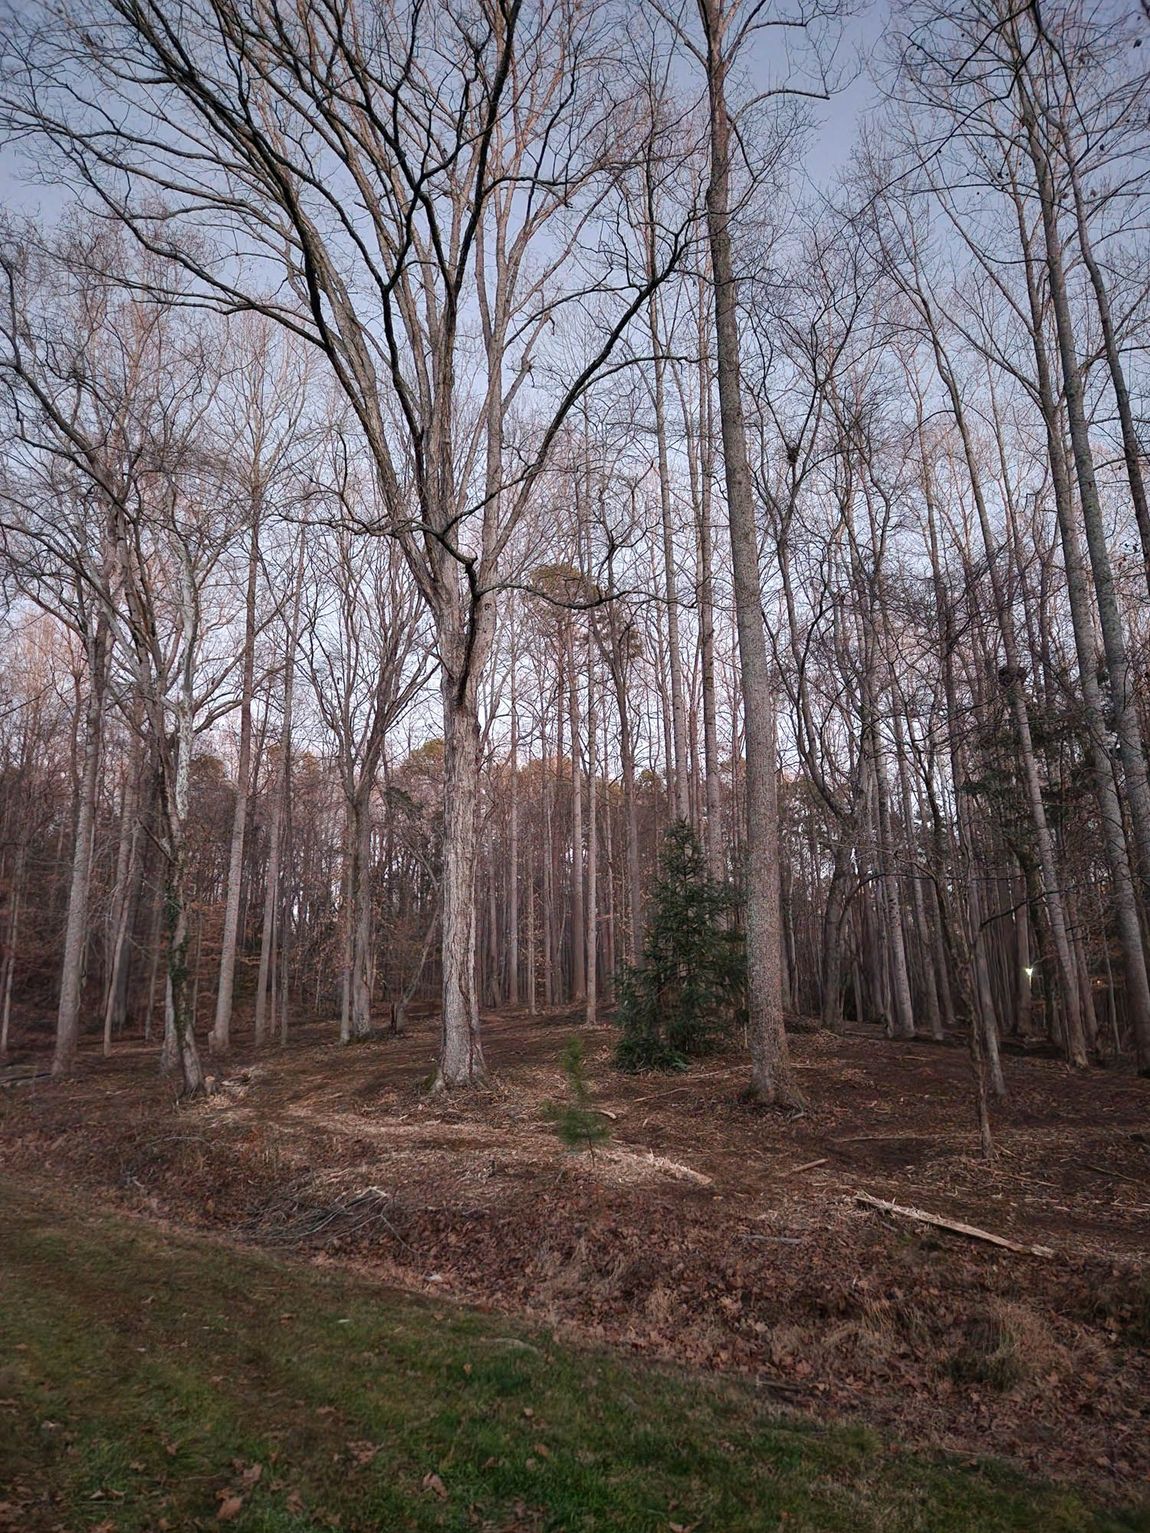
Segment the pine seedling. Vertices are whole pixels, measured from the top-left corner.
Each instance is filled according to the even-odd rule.
[[[559,1104],[547,1103],[544,1109],[546,1117],[554,1124],[556,1133],[569,1150],[593,1152],[595,1145],[601,1143],[609,1137],[609,1127],[600,1114],[590,1107],[583,1042],[578,1036],[572,1036],[565,1047],[561,1061],[568,1088],[568,1101]]]

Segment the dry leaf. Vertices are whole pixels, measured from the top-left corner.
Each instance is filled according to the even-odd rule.
[[[233,1492],[224,1494],[217,1511],[217,1521],[229,1521],[235,1518],[242,1509],[244,1504],[244,1497]]]
[[[437,1473],[431,1472],[424,1476],[422,1483],[423,1489],[433,1492],[439,1499],[446,1499],[448,1494],[447,1489],[441,1477]]]

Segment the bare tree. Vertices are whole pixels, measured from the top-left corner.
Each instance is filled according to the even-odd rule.
[[[360,423],[377,478],[382,514],[374,528],[398,539],[434,620],[441,669],[446,757],[443,1014],[439,1085],[466,1085],[484,1073],[474,980],[478,684],[488,657],[505,549],[558,432],[682,248],[683,229],[665,231],[653,275],[618,218],[618,179],[644,135],[635,113],[615,89],[617,40],[608,11],[569,4],[528,6],[487,0],[470,16],[442,0],[431,6],[341,4],[291,16],[242,0],[199,0],[176,9],[163,0],[100,0],[74,8],[49,1],[7,45],[24,63],[10,74],[6,116],[56,152],[62,172],[90,186],[147,246],[161,249],[193,276],[199,293],[227,307],[256,308],[318,346]],[[577,354],[551,400],[543,402],[544,344],[565,313]],[[198,253],[204,221],[233,230],[249,263]],[[166,212],[162,222],[148,216],[159,196]],[[280,281],[263,286],[270,264]]]

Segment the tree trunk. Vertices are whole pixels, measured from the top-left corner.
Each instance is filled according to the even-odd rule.
[[[508,973],[508,1002],[511,1007],[518,1007],[520,998],[519,882],[519,790],[517,693],[514,667],[516,658],[513,652],[510,697],[511,714],[509,837],[507,961]]]
[[[593,1025],[597,1019],[598,987],[598,880],[598,825],[596,795],[596,732],[597,722],[593,679],[588,666],[587,728],[587,782],[588,786],[586,951],[585,956],[586,975],[585,982],[585,1022]],[[590,643],[587,654],[590,660]]]
[[[445,665],[442,676],[445,745],[443,895],[443,1008],[440,1053],[433,1091],[481,1083],[485,1075],[475,983],[476,953],[475,906],[476,882],[477,818],[480,735],[473,674],[460,679]]]
[[[372,914],[371,843],[372,831],[370,801],[373,783],[370,776],[365,776],[349,806],[349,829],[350,859],[348,877],[347,989],[348,1007],[341,1028],[341,1042],[367,1039],[371,1032],[371,998],[369,981]]]
[[[260,1047],[265,1041],[268,1029],[268,989],[274,986],[274,961],[284,824],[287,813],[292,741],[296,648],[299,636],[306,540],[304,534],[306,529],[301,526],[291,614],[285,639],[284,660],[284,708],[269,831],[269,845],[265,884],[259,961],[254,1012],[254,1042]]]
[[[764,1103],[796,1107],[802,1100],[790,1060],[783,1019],[780,964],[777,778],[774,699],[762,605],[754,503],[743,416],[736,287],[732,259],[729,204],[731,127],[725,93],[727,62],[724,57],[721,0],[700,0],[706,34],[711,164],[707,196],[708,229],[715,300],[718,381],[746,747],[746,913],[751,1090]]]
[[[229,1050],[243,874],[243,858],[250,789],[252,726],[252,699],[254,680],[256,624],[256,597],[259,554],[259,508],[257,499],[253,512],[247,578],[245,609],[245,629],[241,681],[240,720],[235,803],[232,824],[215,1016],[208,1047],[216,1054]]]
[[[584,895],[585,853],[583,830],[582,749],[578,678],[576,674],[573,623],[567,625],[566,655],[568,670],[568,697],[571,752],[572,815],[570,892],[571,910],[571,1000],[577,1003],[585,1000],[586,970],[585,899]]]
[[[122,807],[121,841],[117,858],[116,881],[112,904],[112,923],[113,939],[110,968],[107,980],[104,1012],[103,1051],[105,1056],[110,1055],[115,1026],[122,1025],[126,993],[127,941],[135,911],[140,867],[139,845],[140,833],[139,803],[140,773],[138,737],[128,763]]]
[[[648,303],[648,321],[653,357],[655,425],[660,498],[664,595],[667,608],[668,657],[671,731],[670,792],[674,818],[688,820],[689,812],[686,729],[672,515],[671,486],[666,427],[665,354],[659,331],[658,300],[653,291]],[[654,249],[649,254],[650,266],[649,277],[653,278]],[[653,230],[654,213],[652,208],[649,223]]]
[[[88,912],[103,731],[108,634],[107,620],[101,613],[89,649],[89,687],[84,720],[84,742],[66,923],[54,1054],[51,1069],[54,1076],[71,1073],[78,1047],[85,959],[88,937]]]

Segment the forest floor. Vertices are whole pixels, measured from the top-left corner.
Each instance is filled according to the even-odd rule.
[[[104,1196],[107,1205],[314,1262],[547,1326],[567,1343],[607,1343],[643,1358],[742,1377],[758,1397],[806,1420],[861,1423],[908,1447],[1006,1459],[1020,1470],[1075,1484],[1114,1504],[1136,1501],[1150,1481],[1150,1082],[1115,1070],[1077,1076],[1053,1058],[1007,1056],[1010,1105],[996,1112],[997,1163],[988,1168],[978,1154],[966,1056],[961,1048],[804,1032],[791,1040],[808,1105],[801,1117],[759,1111],[739,1101],[746,1062],[721,1055],[678,1077],[625,1077],[609,1067],[615,1032],[562,1010],[535,1017],[507,1011],[486,1020],[485,1045],[494,1085],[470,1095],[428,1099],[424,1089],[435,1052],[435,1019],[413,1020],[407,1034],[340,1050],[329,1025],[305,1027],[287,1048],[229,1058],[208,1101],[180,1107],[155,1072],[155,1048],[126,1044],[111,1060],[86,1059],[73,1081],[49,1083],[18,1061],[0,1081],[0,1168]],[[545,1111],[568,1095],[559,1056],[574,1032],[584,1038],[592,1098],[611,1134],[593,1153],[566,1151]],[[1053,1252],[1027,1255],[882,1212],[857,1201],[861,1191]],[[892,1521],[873,1526],[941,1528],[951,1523]]]
[[[389,1290],[360,1276],[252,1252],[202,1233],[165,1229],[20,1176],[6,1187],[0,1275],[0,1528],[20,1533],[186,1533],[224,1527],[245,1533],[713,1533],[1035,1533],[1122,1533],[1150,1527],[1150,1517],[1106,1509],[1078,1490],[1038,1484],[997,1463],[902,1451],[866,1428],[820,1426],[770,1404],[747,1381],[648,1363],[558,1340],[536,1327]]]

